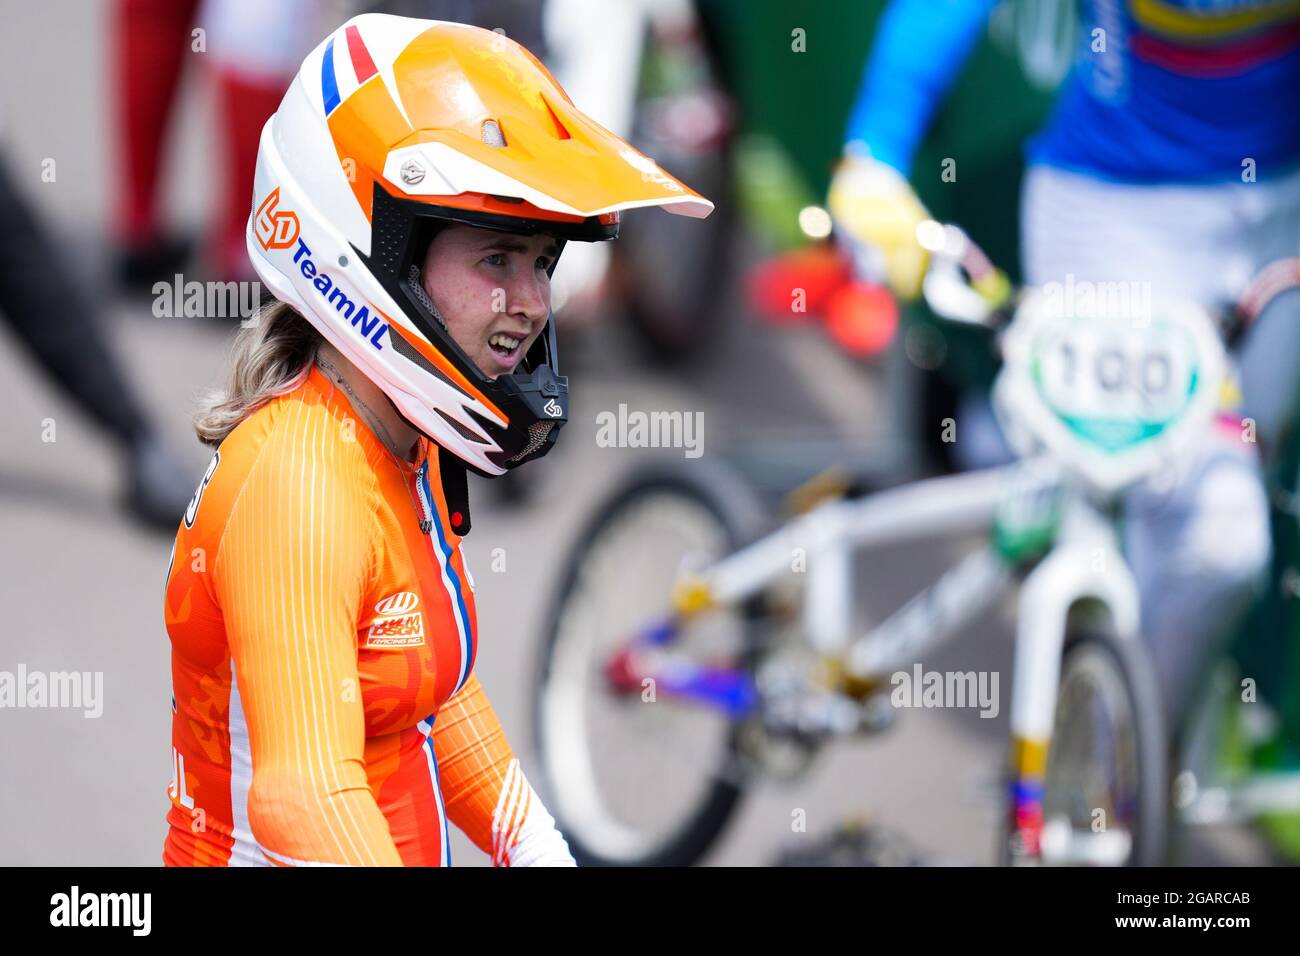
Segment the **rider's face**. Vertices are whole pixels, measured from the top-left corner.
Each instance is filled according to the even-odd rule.
[[[525,236],[453,224],[439,231],[429,246],[422,271],[424,288],[445,320],[450,336],[489,378],[512,373],[544,327],[550,307],[550,280],[547,270],[559,252],[556,240],[546,235]]]

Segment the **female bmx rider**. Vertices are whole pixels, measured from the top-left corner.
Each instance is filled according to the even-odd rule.
[[[578,111],[544,67],[520,45],[492,32],[462,25],[370,14],[349,20],[310,54],[262,135],[248,233],[248,249],[259,276],[278,299],[235,343],[229,387],[199,413],[195,427],[216,452],[177,532],[164,610],[172,645],[173,767],[164,862],[173,865],[446,865],[449,818],[499,865],[573,864],[568,848],[513,756],[473,670],[479,642],[473,584],[458,545],[470,528],[465,469],[493,477],[548,452],[568,414],[567,380],[558,375],[548,281],[565,242],[607,240],[617,235],[620,210],[648,205],[702,218],[713,205]]]

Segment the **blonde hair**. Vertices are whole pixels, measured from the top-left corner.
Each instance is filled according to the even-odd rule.
[[[192,420],[200,442],[215,447],[245,419],[267,402],[298,387],[309,374],[322,338],[315,328],[289,305],[279,301],[274,301],[261,307],[253,324],[241,330],[233,342],[230,357],[230,376],[226,389],[209,391],[200,398],[200,407]]]

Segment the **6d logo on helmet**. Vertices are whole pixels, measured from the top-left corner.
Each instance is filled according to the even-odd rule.
[[[266,250],[290,248],[297,241],[300,230],[299,220],[294,212],[288,210],[278,211],[277,207],[280,191],[278,186],[266,198],[257,209],[255,217],[255,230],[260,245]]]

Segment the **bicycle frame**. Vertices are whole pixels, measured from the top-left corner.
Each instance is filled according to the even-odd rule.
[[[802,551],[807,561],[807,592],[803,607],[804,632],[818,653],[841,660],[849,676],[885,685],[891,673],[925,657],[1003,598],[1017,574],[1017,566],[990,544],[971,553],[867,633],[855,640],[851,632],[853,601],[852,562],[856,552],[954,535],[991,532],[999,508],[1027,474],[1037,472],[1040,461],[1022,461],[1010,466],[926,480],[855,500],[831,500],[764,538],[728,556],[678,589],[676,614],[642,633],[633,646],[667,646],[691,618],[721,606],[738,606],[791,572],[792,559]],[[1071,612],[1083,600],[1104,608],[1117,638],[1137,641],[1139,633],[1139,599],[1136,585],[1111,523],[1094,500],[1077,485],[1061,484],[1062,512],[1049,551],[1025,570],[1019,591],[1011,707],[1013,820],[1017,829],[1034,843],[1042,827],[1047,750],[1055,713],[1060,662]],[[675,661],[673,667],[654,677],[661,692],[717,707],[738,720],[761,705],[748,673]]]
[[[809,700],[830,704],[812,726],[825,736],[854,732],[868,723],[843,706],[880,691],[900,669],[920,661],[1002,599],[1019,578],[1010,714],[1011,827],[1020,845],[1014,852],[1036,857],[1041,849],[1049,743],[1056,717],[1061,665],[1072,616],[1082,604],[1104,616],[1110,637],[1130,647],[1139,643],[1140,601],[1136,582],[1120,544],[1109,506],[1127,488],[1193,446],[1213,413],[1224,356],[1212,319],[1194,304],[1172,305],[1159,334],[1176,328],[1190,374],[1186,393],[1172,392],[1184,405],[1170,407],[1159,443],[1092,443],[1079,437],[1094,420],[1100,437],[1114,420],[1085,403],[1067,413],[1078,417],[1065,424],[1063,408],[1050,404],[1030,377],[1046,329],[1059,329],[1060,318],[1038,298],[1022,299],[1000,343],[1009,360],[995,388],[1012,422],[1034,438],[1022,450],[1037,447],[1036,456],[1005,467],[914,482],[863,498],[830,500],[698,574],[678,581],[670,615],[642,633],[610,662],[606,673],[627,690],[651,673],[664,693],[718,707],[734,719],[747,718],[766,703],[750,671],[696,665],[673,658],[660,674],[653,671],[655,655],[639,651],[669,646],[692,618],[718,607],[740,607],[806,563],[802,632],[811,648],[859,685],[851,692],[804,681]],[[853,559],[857,551],[981,532],[991,538],[861,637],[852,635],[854,600]],[[926,277],[926,296],[936,311],[964,322],[988,324],[996,309],[976,287],[997,278],[996,272],[956,227],[936,227],[935,261]],[[1058,505],[1037,550],[1017,547],[997,533],[1008,527],[1002,520],[1046,490]],[[1104,862],[1091,840],[1089,861]]]

